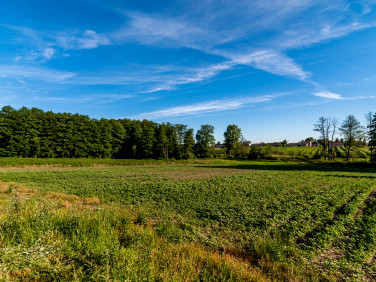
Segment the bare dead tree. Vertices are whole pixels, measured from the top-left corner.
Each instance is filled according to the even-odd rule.
[[[322,138],[322,142],[324,151],[324,155],[325,161],[329,156],[329,158],[334,159],[333,141],[338,129],[338,123],[339,123],[337,118],[324,117],[320,117],[317,122],[314,126],[314,131],[316,131],[320,133],[320,138]]]
[[[316,124],[314,124],[314,131],[316,131],[320,133],[320,137],[322,138],[323,142],[324,153],[325,151],[326,153],[326,143],[325,138],[326,134],[325,130],[326,126],[325,125],[327,121],[327,118],[326,118],[322,116],[322,117],[319,118]],[[324,154],[325,160],[326,158],[326,154]]]
[[[333,161],[335,158],[335,154],[333,146],[334,140],[334,138],[337,132],[339,122],[337,118],[330,118],[330,124],[332,129],[331,130],[331,144],[330,148],[331,158]]]

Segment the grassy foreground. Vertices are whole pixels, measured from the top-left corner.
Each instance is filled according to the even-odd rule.
[[[186,280],[190,281],[225,280],[298,280],[375,279],[376,226],[375,169],[337,164],[302,164],[277,162],[197,161],[193,162],[155,162],[147,165],[104,167],[31,166],[2,168],[0,172],[1,185],[0,190],[0,280]]]
[[[1,244],[0,253],[0,279],[8,281],[13,280],[63,280],[67,281],[78,280],[173,280],[204,280],[213,277],[223,280],[266,280],[265,274],[241,260],[236,260],[231,256],[207,251],[194,244],[172,244],[159,236],[142,215],[134,216],[124,209],[118,206],[101,204],[99,198],[85,198],[58,193],[39,193],[32,189],[27,189],[20,185],[2,183],[0,187]]]

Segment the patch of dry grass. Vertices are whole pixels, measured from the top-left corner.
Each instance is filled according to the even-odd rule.
[[[126,228],[127,240],[133,241],[143,237],[153,241],[151,245],[142,239],[139,246],[121,246],[114,259],[120,260],[116,264],[130,268],[134,273],[138,273],[139,261],[133,264],[126,260],[137,260],[137,257],[142,256],[143,248],[151,248],[146,257],[148,266],[148,277],[158,280],[169,281],[191,281],[212,279],[219,280],[254,281],[268,281],[267,277],[259,268],[251,265],[248,261],[237,258],[230,254],[222,254],[204,249],[198,245],[190,243],[173,244],[156,235],[152,224],[141,225],[130,222],[130,224],[118,227],[113,230],[102,230],[102,232],[109,232],[109,237],[114,236],[113,232],[122,234]],[[30,246],[17,245],[13,246],[1,246],[10,260],[0,260],[0,279],[8,281],[32,280],[34,281],[49,280],[53,277],[82,280],[87,275],[79,265],[75,265],[75,259],[69,258],[62,250],[67,247],[61,247],[69,243],[66,236],[55,228],[47,231],[34,243]],[[106,204],[102,204],[98,197],[81,197],[60,193],[39,192],[16,184],[0,182],[0,195],[2,199],[0,202],[1,218],[9,221],[9,209],[5,206],[10,201],[14,201],[15,197],[22,210],[18,211],[23,219],[32,218],[37,209],[47,202],[50,209],[48,213],[52,218],[56,217],[69,222],[76,218],[88,216],[88,220],[95,220],[97,210],[105,210],[115,218],[131,218],[130,212],[120,206]],[[106,280],[112,280],[117,277],[112,274],[114,270],[108,270]],[[91,278],[99,277],[94,270]],[[33,201],[33,206],[28,206],[27,201]],[[99,266],[94,263],[89,268],[95,268]],[[129,278],[134,274],[129,273]]]

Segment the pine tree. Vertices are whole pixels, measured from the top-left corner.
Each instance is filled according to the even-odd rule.
[[[170,146],[166,131],[166,124],[163,123],[159,125],[157,131],[157,136],[156,140],[157,144],[156,145],[156,157],[159,158],[168,159]]]
[[[370,149],[371,155],[370,161],[374,164],[376,163],[376,113],[375,113],[370,121],[370,123],[368,126],[369,143],[368,144]]]
[[[194,130],[190,128],[191,129],[186,130],[185,135],[184,133],[183,157],[187,159],[194,157],[194,148],[195,144],[194,137]]]
[[[155,132],[156,124],[152,122],[145,120],[143,120],[141,124],[142,132],[142,133],[139,140],[139,144],[137,152],[137,156],[140,158],[152,158],[153,156],[154,147],[156,143]]]

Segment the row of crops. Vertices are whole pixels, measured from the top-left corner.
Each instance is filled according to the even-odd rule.
[[[376,221],[375,178],[373,169],[343,166],[321,163],[300,164],[276,162],[233,161],[211,162],[206,161],[201,163],[177,163],[173,165],[153,165],[145,167],[87,168],[71,169],[2,171],[1,180],[23,183],[43,191],[53,191],[92,197],[99,197],[102,201],[117,203],[125,207],[144,211],[144,217],[155,223],[159,234],[174,242],[193,242],[201,244],[213,250],[234,250],[258,261],[267,258],[273,261],[284,262],[306,268],[319,268],[336,277],[362,279],[374,275],[376,268],[374,257],[376,250]],[[313,152],[321,148],[298,148],[306,153]]]
[[[291,157],[301,159],[320,159],[325,157],[328,153],[324,151],[322,147],[282,147],[265,146],[261,147],[251,147],[248,156],[251,159],[275,158],[286,157]],[[370,156],[370,152],[366,149],[352,147],[350,150],[350,159],[368,159]],[[334,147],[330,150],[329,155],[333,158],[347,158],[347,147]]]

